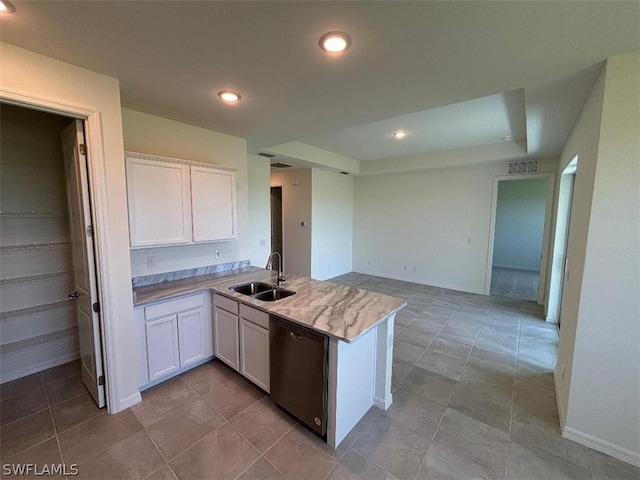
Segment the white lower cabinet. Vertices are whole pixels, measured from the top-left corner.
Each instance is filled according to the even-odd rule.
[[[215,356],[229,365],[265,391],[269,393],[269,317],[267,313],[261,311],[220,295],[214,293],[214,320]]]
[[[145,386],[160,379],[165,379],[192,366],[203,362],[213,356],[213,338],[210,299],[210,293],[200,293],[198,294],[137,308],[135,312],[136,316],[138,341],[140,345],[139,352],[139,386]]]
[[[219,307],[215,306],[214,334],[215,344],[215,348],[214,352],[216,357],[223,361],[236,370],[239,370],[238,316]]]
[[[170,373],[180,368],[180,363],[178,345],[178,325],[176,315],[166,317],[151,321],[145,322],[145,332],[147,352],[148,376],[148,381],[153,381]]]
[[[243,375],[268,392],[270,391],[269,320],[269,314],[243,304],[240,307],[239,323],[240,329],[239,349],[240,353],[240,371]]]

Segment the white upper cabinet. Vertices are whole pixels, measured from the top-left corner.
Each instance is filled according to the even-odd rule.
[[[127,186],[131,247],[142,247],[190,243],[192,238],[191,223],[190,175],[189,166],[139,158],[127,157]]]
[[[127,187],[130,230],[130,243],[132,248],[211,242],[237,239],[236,202],[236,185],[235,170],[223,167],[213,166],[164,157],[128,152],[126,156]]]
[[[233,239],[237,239],[236,224],[235,172],[191,166],[191,195],[193,230],[193,242],[202,242]],[[213,204],[217,208],[210,208]]]

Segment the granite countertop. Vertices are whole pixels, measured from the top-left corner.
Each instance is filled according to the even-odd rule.
[[[309,327],[320,332],[350,343],[380,322],[404,307],[407,303],[402,299],[378,293],[290,274],[282,287],[296,292],[296,294],[273,302],[262,301],[231,291],[229,287],[248,282],[257,281],[276,284],[276,276],[274,272],[255,267],[247,267],[214,274],[134,288],[134,304],[138,306],[195,292],[209,290],[219,293],[261,310]]]

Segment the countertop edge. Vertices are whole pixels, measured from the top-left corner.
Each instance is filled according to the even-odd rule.
[[[398,312],[408,304],[405,300],[385,294],[343,285],[315,280],[305,277],[291,276],[299,282],[309,282],[313,285],[321,284],[325,289],[328,284],[341,289],[354,289],[367,295],[371,295],[382,298],[387,297],[398,301],[397,305],[375,321],[369,324],[352,337],[337,334],[290,315],[277,308],[286,305],[286,299],[281,300],[276,304],[255,299],[229,290],[229,286],[242,283],[246,281],[255,281],[257,275],[261,281],[266,281],[265,277],[273,277],[271,283],[275,284],[276,276],[269,271],[254,266],[236,271],[227,271],[223,276],[209,275],[171,282],[134,288],[133,297],[134,308],[142,308],[149,305],[207,291],[229,298],[269,314],[275,315],[326,335],[348,343],[352,343],[376,326]],[[285,284],[283,288],[289,288]],[[163,294],[162,290],[167,290]],[[142,295],[138,295],[141,290]],[[138,300],[139,296],[143,299]]]

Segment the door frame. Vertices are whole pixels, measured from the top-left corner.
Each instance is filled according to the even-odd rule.
[[[579,157],[576,155],[560,174],[557,199],[555,225],[553,243],[553,249],[551,253],[551,261],[549,273],[549,289],[547,305],[546,320],[552,323],[560,323],[562,305],[565,282],[565,274],[572,206]]]
[[[499,182],[504,181],[513,181],[539,179],[548,179],[546,208],[543,233],[542,246],[542,255],[539,276],[539,285],[537,299],[537,304],[544,305],[546,301],[546,290],[547,264],[549,252],[551,219],[553,210],[554,183],[555,177],[555,173],[540,173],[536,174],[525,174],[494,176],[491,209],[489,239],[487,255],[487,261],[484,292],[485,296],[490,294],[495,234],[495,228],[497,208]]]
[[[101,234],[110,230],[109,218],[107,214],[107,192],[101,111],[48,100],[0,88],[0,101],[7,104],[73,118],[83,121],[87,156],[89,193],[91,201],[91,212],[94,229],[94,244],[96,260],[96,276],[101,313],[100,326],[106,393],[105,397],[108,413],[119,404],[118,389],[116,379],[109,372],[116,372],[116,356],[115,333],[112,323],[104,320],[113,317],[112,289],[107,267],[109,263],[109,236]]]
[[[281,246],[281,263],[280,267],[282,272],[284,272],[285,258],[285,221],[284,223],[285,215],[284,188],[284,184],[270,184],[270,194],[271,192],[271,188],[279,188],[281,195],[281,234],[282,239]],[[270,208],[270,219],[272,224],[272,219],[273,213]],[[273,253],[273,243],[271,246],[271,250]],[[271,236],[273,236],[273,231],[271,231]]]

